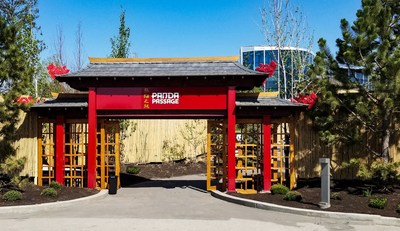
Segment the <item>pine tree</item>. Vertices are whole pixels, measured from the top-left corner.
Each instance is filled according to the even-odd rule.
[[[113,58],[126,58],[129,56],[130,48],[130,44],[129,40],[130,34],[130,28],[125,26],[125,10],[122,10],[120,17],[120,22],[119,33],[118,37],[116,36],[113,38],[111,38],[112,51],[111,56]]]
[[[317,88],[319,96],[316,108],[311,114],[322,139],[328,144],[344,143],[348,145],[358,143],[364,144],[365,150],[359,151],[368,151],[381,158],[386,162],[390,161],[389,145],[395,141],[394,139],[398,134],[396,127],[400,118],[400,30],[400,2],[395,0],[363,0],[361,9],[357,10],[357,17],[352,26],[345,19],[341,19],[342,38],[335,41],[339,49],[335,59],[330,52],[324,39],[319,40],[320,49],[317,53],[309,73],[316,84],[312,86],[315,92]],[[374,150],[365,143],[362,136],[366,134],[376,136],[380,145],[380,150]],[[361,71],[369,80],[367,84],[355,79],[356,71]]]
[[[14,154],[15,151],[12,144],[17,138],[17,130],[16,126],[19,121],[19,111],[25,107],[14,101],[21,95],[26,94],[31,87],[33,82],[33,77],[36,73],[40,50],[42,49],[41,42],[35,38],[34,30],[38,29],[35,23],[37,16],[36,0],[22,0],[18,1],[6,0],[0,1],[0,92],[1,96],[0,105],[0,162],[3,162],[7,156]]]

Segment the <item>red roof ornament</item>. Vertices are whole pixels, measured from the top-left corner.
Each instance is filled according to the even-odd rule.
[[[15,100],[15,102],[26,105],[27,104],[36,102],[35,101],[32,97],[32,96],[27,95],[23,95],[19,97]]]
[[[268,64],[264,64],[260,63],[259,65],[260,66],[255,69],[260,72],[264,72],[268,74],[268,77],[271,77],[273,74],[277,66],[277,64],[273,61],[272,61]]]
[[[308,95],[299,95],[293,99],[291,100],[294,102],[302,103],[304,104],[308,104],[308,109],[312,109],[315,104],[318,97],[314,92],[312,92]]]
[[[50,64],[49,64],[47,68],[48,70],[48,72],[52,79],[55,79],[57,74],[57,76],[62,75],[69,73],[70,70],[65,66],[56,66],[52,63]]]

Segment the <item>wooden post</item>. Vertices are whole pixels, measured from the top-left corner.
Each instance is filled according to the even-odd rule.
[[[236,142],[236,136],[235,132],[236,128],[236,116],[235,112],[236,98],[236,92],[234,87],[229,87],[228,90],[228,100],[227,104],[228,112],[227,118],[228,122],[228,130],[227,134],[228,138],[228,174],[228,192],[232,192],[236,190],[236,160],[235,156]]]
[[[87,188],[96,188],[96,150],[97,142],[96,137],[97,139],[97,122],[96,99],[96,88],[90,88],[88,98],[88,143],[87,166]]]
[[[270,191],[271,185],[271,119],[270,115],[264,115],[263,118],[263,127],[264,135],[263,133],[264,139],[263,164],[264,164],[263,169],[264,174],[263,185],[263,190],[266,191]]]
[[[56,182],[57,182],[62,185],[64,185],[64,176],[65,172],[64,170],[65,160],[65,156],[64,152],[65,148],[65,143],[64,136],[65,138],[64,123],[64,116],[62,115],[57,115],[56,118],[56,140],[55,145],[56,143],[55,156],[55,163],[56,161],[55,168],[56,172],[55,173]]]

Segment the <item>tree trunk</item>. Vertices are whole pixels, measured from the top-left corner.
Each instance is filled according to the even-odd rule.
[[[389,161],[389,150],[390,140],[390,136],[389,121],[387,113],[384,117],[383,123],[382,126],[383,135],[382,140],[382,149],[381,154],[382,152],[382,157],[385,163],[388,163]]]

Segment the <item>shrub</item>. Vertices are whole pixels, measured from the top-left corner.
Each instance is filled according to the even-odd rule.
[[[57,190],[61,189],[62,185],[55,181],[52,181],[49,185],[49,187],[54,189]]]
[[[126,170],[127,173],[132,174],[138,174],[140,172],[140,168],[137,166],[136,166],[130,165],[132,166],[128,166]]]
[[[289,192],[289,188],[281,184],[276,184],[271,187],[271,193],[274,194],[278,194],[285,195]]]
[[[22,198],[22,193],[18,191],[14,190],[13,190],[6,192],[2,197],[2,199],[8,201],[12,201],[21,200]]]
[[[371,198],[369,199],[369,203],[368,205],[373,208],[383,209],[386,205],[387,201],[387,198]]]
[[[337,200],[341,200],[342,199],[340,193],[338,192],[332,192],[330,196],[330,199]]]
[[[400,202],[398,205],[397,203],[396,212],[400,213]]]
[[[370,164],[365,163],[362,159],[352,159],[347,163],[343,163],[343,167],[348,167],[356,169],[357,173],[356,176],[363,180],[372,181],[380,187],[385,187],[393,184],[398,181],[400,176],[398,170],[400,166],[400,162],[392,162],[386,163],[382,160],[378,160],[374,161]]]
[[[40,195],[51,197],[56,197],[58,193],[57,193],[56,189],[50,187],[48,188],[43,189]]]
[[[294,191],[290,191],[285,195],[284,200],[293,201],[300,201],[302,200],[302,196],[300,192]]]
[[[362,191],[362,195],[365,197],[370,197],[372,194],[372,190],[368,189],[366,189]]]

